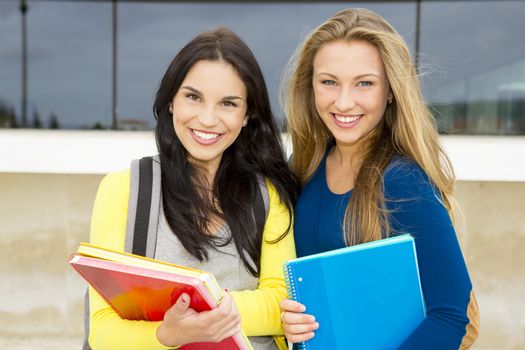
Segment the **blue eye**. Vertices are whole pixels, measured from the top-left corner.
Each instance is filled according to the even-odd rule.
[[[367,87],[372,85],[372,82],[368,81],[362,81],[358,83],[357,86],[362,87]]]
[[[335,86],[338,84],[335,81],[331,80],[325,80],[321,81],[322,84],[331,86]]]

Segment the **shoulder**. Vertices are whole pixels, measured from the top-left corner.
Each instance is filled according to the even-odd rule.
[[[101,200],[108,201],[114,203],[121,200],[126,201],[129,199],[130,185],[130,170],[123,171],[111,173],[104,176],[100,183],[97,194],[97,201]]]
[[[122,171],[109,173],[104,176],[101,182],[101,186],[118,187],[125,185],[129,186],[130,182],[130,170],[128,169],[129,170],[124,170]]]
[[[123,250],[125,237],[130,189],[129,190],[130,176],[130,170],[126,171],[111,173],[104,176],[100,183],[93,208],[90,233],[90,241],[94,244],[117,250]]]
[[[384,177],[385,181],[401,180],[401,179],[406,177],[407,181],[422,180],[427,180],[428,182],[428,177],[422,168],[413,160],[407,157],[399,155],[395,155],[390,162],[386,168],[384,173]]]
[[[268,190],[269,204],[267,219],[265,225],[264,239],[270,241],[279,238],[289,227],[291,220],[291,214],[286,205],[282,200],[275,186],[266,178],[266,186]]]
[[[387,198],[398,197],[407,199],[407,197],[412,197],[429,196],[434,197],[438,192],[428,175],[425,172],[415,161],[407,157],[395,155],[385,170],[383,178],[385,195]]]

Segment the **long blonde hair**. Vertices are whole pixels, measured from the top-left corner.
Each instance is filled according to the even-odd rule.
[[[284,104],[294,153],[291,162],[292,169],[300,178],[303,184],[315,173],[326,151],[327,144],[333,137],[318,114],[315,105],[312,81],[314,57],[321,46],[327,43],[339,40],[361,40],[371,43],[378,49],[383,62],[393,97],[393,102],[387,105],[384,117],[370,137],[371,142],[355,180],[352,196],[346,211],[344,227],[346,242],[350,245],[376,240],[391,234],[383,191],[383,173],[394,154],[401,154],[413,160],[423,169],[440,192],[443,205],[447,208],[452,218],[455,208],[453,190],[455,177],[451,164],[440,143],[435,121],[423,99],[418,75],[412,62],[407,44],[395,29],[379,15],[367,9],[347,9],[337,13],[314,30],[297,50],[289,65],[289,74],[285,77],[283,87]]]

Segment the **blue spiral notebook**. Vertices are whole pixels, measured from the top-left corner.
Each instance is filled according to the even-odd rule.
[[[426,317],[425,305],[420,282],[414,238],[407,234],[291,260],[284,264],[285,277],[290,298],[306,305],[306,313],[314,315],[320,326],[312,339],[296,345],[295,349],[306,350],[329,349],[396,349]]]

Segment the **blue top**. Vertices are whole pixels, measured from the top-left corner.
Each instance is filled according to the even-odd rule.
[[[458,349],[466,330],[466,326],[469,322],[467,311],[472,285],[448,211],[441,203],[439,193],[426,174],[416,163],[406,157],[395,156],[384,172],[384,191],[387,209],[390,213],[390,223],[393,234],[411,233],[415,241],[422,288],[426,304],[427,317],[399,348],[401,349]],[[314,254],[345,247],[343,223],[345,213],[352,191],[342,194],[334,194],[329,190],[326,179],[326,162],[327,152],[314,175],[303,189],[296,206],[294,232],[298,257]]]

